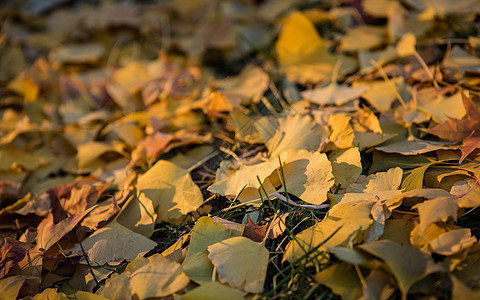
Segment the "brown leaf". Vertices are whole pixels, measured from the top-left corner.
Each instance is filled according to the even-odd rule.
[[[242,235],[256,242],[262,242],[265,237],[267,226],[268,225],[257,225],[255,222],[254,223],[248,215],[248,222],[244,229],[244,230]]]
[[[8,275],[9,271],[24,258],[29,248],[26,243],[23,243],[19,241],[11,239],[10,237],[6,237],[0,247],[0,279]]]

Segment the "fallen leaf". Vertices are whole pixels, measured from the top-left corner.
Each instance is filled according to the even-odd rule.
[[[323,284],[331,288],[334,293],[341,296],[343,299],[347,299],[352,300],[360,298],[363,294],[362,289],[362,285],[359,278],[353,265],[345,263],[339,263],[341,264],[336,264],[329,267],[316,274],[314,278],[316,282]]]
[[[203,201],[200,189],[193,182],[187,170],[180,168],[168,161],[164,160],[160,160],[153,165],[148,171],[139,177],[136,186],[139,194],[143,193],[147,199],[151,200],[157,216],[156,223],[178,218],[185,214],[195,210],[200,206]]]
[[[340,106],[353,100],[359,97],[362,93],[369,88],[365,86],[355,87],[347,87],[338,85],[336,82],[333,82],[324,87],[304,91],[301,93],[302,97],[314,103],[321,105],[336,105]]]
[[[419,228],[423,232],[432,222],[446,221],[450,218],[456,220],[457,216],[458,204],[456,198],[448,197],[439,198],[425,201],[414,206],[412,208],[418,210],[420,219]]]
[[[411,286],[426,276],[432,271],[427,265],[433,263],[432,259],[413,247],[399,245],[394,242],[386,240],[381,240],[359,246],[362,249],[373,255],[378,257],[384,261],[389,271],[393,274],[402,293],[402,299],[406,299],[409,290]]]
[[[444,122],[439,124],[432,128],[424,129],[422,130],[428,133],[435,135],[442,139],[453,142],[457,142],[461,141],[476,132],[480,125],[480,112],[476,104],[475,105],[471,98],[462,93],[463,105],[464,105],[467,117],[466,119],[453,119],[451,118]]]
[[[125,260],[131,261],[138,257],[143,255],[155,247],[156,243],[147,238],[128,229],[114,221],[104,227],[98,230],[86,239],[81,242],[91,265],[94,266],[100,266],[107,263],[111,265],[117,265]],[[84,255],[80,245],[78,245],[68,251],[70,255]],[[87,264],[85,257],[81,258],[80,263]]]
[[[223,224],[218,222],[215,224],[213,219],[209,217],[201,217],[196,223],[192,230],[190,241],[190,245],[186,257],[182,264],[182,267],[184,271],[190,279],[202,285],[211,281],[214,267],[208,258],[207,248],[211,245],[225,240],[234,236],[238,236],[238,234],[231,230],[227,230]]]
[[[209,253],[208,257],[212,262],[216,268],[221,282],[227,283],[232,287],[237,288],[241,288],[250,293],[260,293],[263,291],[269,256],[269,252],[264,246],[244,237],[232,237],[232,238],[219,242],[207,247]]]
[[[26,280],[31,279],[37,280],[37,278],[35,277],[29,276],[17,275],[15,276],[11,276],[0,280],[0,294],[7,299],[16,299],[22,286]]]
[[[10,238],[6,236],[0,246],[0,280],[6,276],[7,276],[9,272],[18,262],[22,261],[28,251],[29,246],[28,248],[27,244],[21,242]]]
[[[356,68],[356,65],[353,59],[342,55],[332,55],[328,50],[328,43],[322,39],[309,19],[303,14],[299,12],[293,12],[284,22],[283,27],[275,46],[281,68],[287,75],[291,81],[303,83],[323,81],[331,76],[335,65],[337,61],[341,61],[340,70],[340,74],[344,74]]]
[[[232,288],[226,285],[215,282],[208,282],[203,285],[192,290],[181,296],[181,300],[196,300],[200,299],[220,300],[227,299],[236,300],[240,300],[244,299],[242,291]]]
[[[283,151],[287,149],[303,149],[311,151],[315,151],[318,150],[322,143],[326,141],[328,135],[328,131],[325,127],[315,123],[310,116],[302,116],[297,114],[288,116],[285,118],[279,118],[275,123],[271,124],[268,118],[261,119],[255,122],[255,126],[269,151],[269,156],[273,158],[278,156]]]
[[[242,235],[244,237],[251,239],[252,241],[260,243],[264,240],[267,228],[267,225],[258,225],[254,222],[252,221],[250,217],[247,217],[248,221],[247,225],[245,226],[244,231]]]

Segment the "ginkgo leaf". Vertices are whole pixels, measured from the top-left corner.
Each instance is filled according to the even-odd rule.
[[[414,55],[416,52],[415,46],[416,42],[416,38],[414,34],[410,33],[405,33],[402,37],[398,42],[396,47],[398,56],[401,57],[409,56],[410,55]]]
[[[267,179],[274,171],[280,168],[279,162],[279,158],[282,163],[284,175],[288,193],[292,193],[304,201],[314,204],[320,204],[325,201],[327,192],[334,183],[331,165],[325,154],[316,152],[311,152],[304,150],[296,150],[291,149],[281,152],[278,158],[271,158],[269,161],[253,165],[244,166],[227,178],[212,185],[207,190],[232,197],[238,196],[241,191],[240,198],[245,191],[242,202],[253,204],[259,204],[254,202],[246,202],[259,199],[259,189],[274,193],[275,189]],[[275,177],[276,182],[282,183],[277,174]]]
[[[216,243],[235,236],[239,236],[239,234],[231,230],[227,230],[223,224],[219,222],[215,223],[213,219],[209,217],[201,217],[196,223],[192,230],[190,240],[190,245],[186,257],[182,264],[182,267],[184,271],[190,279],[200,284],[204,284],[212,281],[213,266],[208,257],[207,247]]]
[[[433,259],[429,256],[412,247],[406,246],[402,246],[394,242],[387,240],[381,240],[358,246],[363,250],[383,260],[388,267],[388,270],[393,274],[402,293],[402,299],[407,299],[407,294],[411,286],[431,272],[440,270],[428,266],[433,263]]]
[[[480,206],[480,187],[476,184],[474,179],[466,179],[468,180],[457,181],[451,188],[450,193],[458,197],[458,203],[459,207],[464,208],[468,208],[473,207]]]
[[[353,240],[357,235],[357,231],[362,231],[368,228],[374,222],[370,217],[371,208],[377,200],[374,194],[369,200],[363,200],[365,197],[351,202],[339,203],[332,207],[325,219],[315,225],[308,228],[295,236],[295,238],[288,243],[285,250],[284,259],[293,262],[305,256],[306,253],[317,247],[319,248],[308,255],[315,257],[321,251],[327,250],[327,247],[344,245]],[[301,261],[313,262],[305,259]],[[320,257],[314,261],[320,260]]]
[[[222,93],[218,92],[213,92],[209,97],[208,107],[206,109],[207,113],[210,112],[227,112],[231,111],[235,108],[234,107]]]
[[[261,184],[267,177],[271,175],[273,171],[279,167],[278,159],[271,159],[269,161],[253,165],[244,166],[230,176],[220,181],[215,183],[208,188],[209,191],[213,193],[218,193],[222,195],[231,196],[236,197],[242,190],[242,189],[250,187],[255,189],[259,189]],[[258,176],[261,182],[258,181],[257,176]]]
[[[340,151],[328,159],[332,162],[332,172],[334,176],[336,186],[340,185],[343,189],[347,189],[352,183],[356,182],[362,171],[361,158],[358,148],[352,148]]]
[[[125,205],[117,216],[116,221],[127,228],[146,237],[150,237],[154,229],[155,222],[157,215],[155,212],[152,201],[146,197],[142,192],[141,194],[136,197],[132,197]]]
[[[269,78],[267,74],[260,68],[250,64],[245,66],[238,76],[225,79],[219,82],[220,88],[223,94],[232,103],[245,103],[251,100],[258,102],[268,88]],[[239,97],[239,101],[235,100]]]
[[[4,299],[16,299],[18,295],[20,290],[27,279],[37,279],[37,277],[30,276],[16,275],[15,276],[11,276],[0,280],[0,296],[1,294]]]
[[[304,201],[313,204],[318,205],[322,203],[326,200],[327,193],[334,183],[332,171],[332,167],[330,162],[324,153],[315,152],[311,152],[304,150],[288,150],[280,153],[280,158],[283,164],[283,171],[286,183],[286,191],[297,196]]]
[[[460,228],[462,229],[453,230],[449,231],[438,236],[437,238],[430,241],[429,244],[432,249],[432,251],[438,254],[447,256],[448,255],[453,255],[458,253],[461,251],[474,245],[477,240],[476,238],[471,236],[470,228]]]
[[[386,37],[386,31],[384,27],[376,26],[362,25],[352,29],[348,29],[346,35],[342,39],[340,46],[341,51],[349,51],[366,50],[378,47],[383,43]]]
[[[115,221],[113,221],[104,227],[96,231],[90,236],[88,238],[81,242],[91,265],[96,266],[107,264],[116,265],[124,260],[131,261],[139,256],[143,255],[155,247],[156,243],[149,239],[126,228]],[[79,244],[69,251],[70,254],[75,255],[80,255],[84,254]],[[86,264],[85,256],[80,261],[81,263]]]
[[[311,21],[303,14],[299,12],[293,12],[285,21],[281,32],[275,46],[280,65],[291,81],[303,83],[324,81],[325,79],[330,78],[337,61],[341,61],[340,74],[344,74],[355,69],[356,65],[355,61],[351,58],[341,55],[331,55],[328,49],[328,43],[322,40]]]
[[[122,153],[122,145],[117,143],[110,145],[106,143],[100,142],[89,142],[78,146],[78,151],[77,155],[78,161],[78,168],[85,168],[90,166],[96,162],[96,160],[100,158],[100,156],[108,152]]]
[[[359,97],[362,93],[368,89],[368,86],[350,87],[341,86],[336,83],[337,82],[333,82],[328,85],[324,87],[310,90],[306,90],[301,93],[302,97],[314,103],[321,105],[337,105],[339,106],[349,102]]]
[[[434,162],[427,164],[405,172],[405,177],[403,181],[402,182],[401,187],[406,191],[408,191],[416,189],[421,189],[423,186],[424,176],[426,171],[430,166],[434,164]]]
[[[269,151],[269,156],[273,158],[280,154],[283,150],[290,149],[303,149],[311,151],[316,151],[324,141],[325,142],[328,136],[328,131],[325,127],[318,124],[310,117],[298,115],[290,115],[284,118],[277,119],[278,125],[268,124],[268,119],[262,119],[256,122],[255,125]]]
[[[43,292],[36,295],[31,299],[34,300],[49,299],[54,300],[69,300],[69,298],[65,293],[61,292],[57,292],[56,289],[52,288],[48,288],[43,291]],[[104,297],[100,298],[101,299]]]
[[[187,213],[195,210],[200,206],[203,201],[203,197],[199,188],[193,182],[187,170],[181,168],[166,160],[160,160],[153,165],[149,170],[139,177],[136,186],[139,194],[143,193],[148,200],[152,201],[157,216],[156,223],[178,218]]]
[[[143,299],[157,297],[163,297],[179,291],[186,287],[189,282],[188,278],[183,271],[180,264],[171,261],[159,254],[150,256],[147,263],[135,270],[130,270],[129,278],[131,294],[136,295],[139,299]]]
[[[350,117],[345,114],[338,114],[330,116],[328,123],[329,127],[331,133],[330,134],[329,141],[334,145],[333,149],[345,149],[353,147],[354,132],[350,124],[351,117]]]
[[[356,183],[351,185],[347,191],[347,192],[352,193],[374,193],[384,191],[398,190],[402,181],[403,172],[401,168],[397,167],[389,169],[387,172],[378,172],[374,174],[368,176],[363,183]]]
[[[418,107],[421,111],[428,112],[432,117],[435,122],[440,123],[447,121],[450,118],[461,119],[465,116],[466,112],[463,103],[461,93],[457,93],[447,98],[439,97],[430,101],[419,104]]]
[[[192,290],[181,296],[181,300],[222,300],[226,299],[237,300],[244,300],[243,292],[237,289],[232,288],[226,285],[216,282],[208,282],[203,285]]]
[[[119,300],[136,298],[141,299],[164,297],[180,291],[188,285],[189,281],[188,277],[183,272],[179,263],[171,261],[159,254],[156,254],[147,258],[140,257],[128,264],[124,272],[120,274],[114,274],[97,293],[109,299]]]
[[[420,230],[424,231],[430,223],[441,221],[446,221],[450,218],[456,220],[458,207],[457,199],[452,197],[444,197],[431,200],[427,200],[412,207],[413,209],[417,209],[419,213],[420,220],[419,225]]]
[[[464,107],[466,112],[467,118],[461,119],[453,119],[451,118],[444,122],[439,124],[432,128],[422,129],[426,132],[437,136],[442,139],[453,142],[458,142],[470,136],[480,128],[480,111],[478,107],[469,96],[465,95],[465,93],[461,93]]]
[[[388,82],[383,81],[375,82],[370,82],[366,83],[362,82],[354,82],[351,86],[356,87],[367,85],[369,88],[360,95],[367,100],[374,108],[381,112],[384,112],[389,110],[396,99],[397,101],[396,90],[402,95],[405,88],[404,78],[400,77],[390,79]]]
[[[207,248],[209,252],[208,258],[212,261],[218,273],[220,281],[227,283],[232,287],[237,288],[241,288],[250,293],[261,293],[263,290],[269,257],[269,252],[264,245],[255,242],[245,237],[232,237],[232,238],[213,244]]]
[[[398,153],[404,155],[415,155],[422,154],[438,150],[445,150],[452,149],[452,147],[447,145],[429,143],[428,141],[402,141],[398,142],[384,146],[376,147],[376,151],[377,150],[389,153]]]
[[[362,285],[356,271],[354,266],[350,264],[345,263],[341,263],[330,266],[318,273],[314,277],[315,281],[325,285],[332,289],[335,294],[340,295],[342,299],[351,300],[359,299],[363,295],[362,289]]]
[[[332,253],[339,259],[350,264],[365,265],[370,264],[368,263],[372,262],[372,257],[365,253],[356,249],[349,248],[347,247],[337,246],[335,247],[328,247],[328,250]]]

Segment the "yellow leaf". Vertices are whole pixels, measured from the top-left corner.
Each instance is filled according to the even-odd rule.
[[[420,251],[410,246],[402,246],[394,242],[387,240],[382,240],[358,246],[363,250],[383,260],[388,268],[389,272],[393,274],[402,293],[402,298],[403,300],[407,299],[408,292],[411,286],[424,277],[433,272],[437,272],[442,269],[430,266],[434,263],[432,258],[424,254]]]
[[[57,292],[56,289],[52,288],[47,288],[41,293],[36,295],[31,299],[34,300],[40,300],[44,299],[55,300],[69,300],[69,299],[66,294],[65,294],[61,292]]]
[[[267,74],[260,68],[250,64],[242,70],[238,76],[227,78],[219,82],[222,93],[231,103],[245,104],[252,100],[257,103],[268,88],[269,78]]]
[[[246,291],[252,293],[261,293],[263,289],[269,257],[269,252],[263,245],[244,237],[233,237],[207,247],[209,253],[208,257],[212,262],[216,268],[221,282],[228,283],[231,287],[238,288],[242,288]]]
[[[132,61],[124,67],[115,71],[112,77],[114,83],[122,89],[127,91],[128,93],[133,94],[139,91],[142,86],[149,80],[151,79],[147,66],[143,63]]]
[[[341,42],[340,47],[342,51],[348,51],[367,50],[378,47],[384,42],[386,35],[386,31],[384,27],[376,26],[362,25],[351,29],[347,29],[347,34],[343,37]]]
[[[341,188],[345,190],[353,183],[356,182],[362,171],[361,157],[358,148],[352,148],[340,151],[328,159],[331,161],[332,167],[332,172],[334,176],[336,186],[341,185]]]
[[[306,229],[295,236],[295,238],[288,243],[285,250],[284,259],[293,262],[299,259],[314,248],[319,248],[308,255],[312,257],[318,256],[313,262],[320,262],[322,257],[317,255],[322,251],[326,251],[328,246],[334,246],[345,245],[350,242],[354,242],[353,240],[357,235],[357,231],[362,231],[368,228],[373,222],[370,216],[371,209],[373,205],[377,200],[376,195],[371,195],[367,201],[365,196],[360,199],[353,201],[342,201],[331,208],[326,218],[317,224]]]
[[[341,55],[334,55],[330,54],[327,43],[322,40],[311,21],[303,14],[299,12],[294,12],[285,21],[281,32],[275,46],[279,61],[281,67],[287,75],[288,79],[295,82],[303,83],[324,81],[331,77],[335,65],[337,61],[341,62],[340,70],[340,74],[344,74],[355,69],[356,65],[355,61],[351,58]]]
[[[142,192],[140,195],[131,198],[122,208],[116,219],[118,223],[133,231],[142,235],[146,237],[150,237],[154,229],[156,219],[157,215],[155,212],[152,201],[145,196]]]
[[[104,227],[96,231],[86,239],[82,241],[82,245],[87,255],[92,266],[98,266],[107,263],[115,265],[124,260],[132,261],[139,256],[143,255],[155,247],[156,243],[149,239],[126,228],[115,221],[113,221]],[[70,250],[70,254],[75,255],[82,255],[83,253],[79,244]],[[81,258],[80,262],[86,264],[85,258]]]
[[[284,175],[288,193],[292,193],[304,201],[314,204],[320,204],[326,200],[326,194],[331,186],[334,184],[331,165],[325,154],[317,152],[311,152],[304,150],[296,150],[290,149],[280,153],[280,161],[282,162]],[[242,191],[241,198],[244,192],[245,194],[242,199],[244,202],[258,199],[258,189],[260,189],[262,183],[268,194],[273,193],[275,189],[272,184],[267,179],[275,170],[280,168],[278,157],[275,157],[266,162],[259,163],[254,165],[244,166],[227,178],[215,183],[207,189],[210,191],[231,197],[235,197]],[[280,177],[280,173],[274,175],[270,178],[277,183],[281,183]],[[252,204],[258,204],[258,202],[253,202]],[[265,196],[262,189],[262,195]]]
[[[461,93],[457,93],[447,98],[441,97],[441,96],[431,100],[432,101],[425,101],[419,102],[418,109],[431,115],[434,121],[438,123],[446,122],[450,118],[461,119],[465,116],[466,112],[464,107],[462,98]]]
[[[330,116],[328,124],[331,132],[330,134],[329,141],[335,145],[330,148],[337,149],[344,149],[353,147],[354,132],[350,124],[351,117],[350,117],[345,114],[337,114]]]
[[[196,184],[194,184],[187,170],[181,168],[166,160],[160,160],[152,166],[149,170],[139,177],[136,186],[139,193],[143,193],[148,200],[152,201],[157,217],[156,221],[157,223],[171,219],[176,219],[189,212],[196,210],[203,203],[203,197],[200,190]]]
[[[114,143],[112,146],[106,143],[93,141],[78,146],[78,151],[77,155],[78,161],[78,168],[86,168],[91,166],[95,164],[99,160],[101,155],[111,152],[122,153],[122,145],[118,143]]]
[[[389,169],[387,172],[378,172],[375,174],[369,175],[363,183],[356,183],[351,185],[347,192],[352,193],[372,193],[384,191],[399,190],[402,179],[403,172],[401,168],[397,167]]]
[[[377,82],[370,82],[366,83],[354,82],[352,86],[368,85],[369,88],[364,92],[360,95],[367,100],[374,108],[381,112],[388,111],[395,100],[397,99],[395,89],[402,95],[403,91],[405,88],[404,78],[400,77],[390,79],[390,82],[381,81]]]
[[[292,115],[273,121],[267,118],[261,119],[255,123],[255,125],[269,151],[269,156],[273,158],[280,154],[283,150],[290,149],[303,149],[316,152],[322,143],[326,141],[328,135],[328,131],[325,127],[318,124],[310,117],[298,115]]]
[[[442,221],[444,222],[451,218],[456,220],[457,216],[458,205],[456,197],[443,197],[430,200],[428,200],[411,207],[418,210],[420,220],[419,225],[419,230],[424,231],[430,223]]]
[[[472,246],[477,240],[476,238],[471,236],[470,228],[461,228],[463,229],[452,230],[442,234],[435,239],[429,242],[432,249],[432,251],[438,254],[447,256],[456,254],[463,250]]]
[[[36,277],[30,276],[17,275],[15,276],[11,276],[0,280],[0,295],[5,299],[16,299],[20,290],[24,283],[26,279],[36,279]]]
[[[301,93],[302,97],[314,103],[321,105],[335,105],[340,106],[345,104],[358,98],[362,93],[369,88],[365,86],[353,87],[340,86],[335,82],[333,82],[328,85],[324,87],[305,91]]]
[[[147,258],[140,257],[128,264],[124,272],[120,274],[114,274],[111,278],[106,281],[105,286],[96,293],[112,300],[142,299],[164,297],[180,291],[188,285],[189,281],[188,277],[183,272],[179,263],[173,262],[159,254],[156,254]]]
[[[233,110],[234,108],[233,106],[224,95],[220,92],[214,92],[210,95],[209,100],[208,106],[207,108],[207,112],[228,112]]]
[[[242,291],[232,288],[226,285],[215,282],[209,282],[196,288],[181,296],[181,300],[223,300],[227,299],[232,300],[240,300],[244,299]]]
[[[397,53],[399,57],[403,57],[411,55],[414,55],[416,52],[415,46],[416,44],[416,40],[415,36],[411,33],[407,33],[402,36],[402,38],[398,41],[397,46]]]
[[[157,297],[162,297],[170,295],[181,290],[186,287],[189,282],[188,278],[182,270],[180,264],[171,261],[159,254],[154,255],[149,257],[147,263],[135,270],[130,270],[130,286],[132,295],[136,295],[139,299],[143,299]]]
[[[334,183],[331,164],[324,153],[315,152],[311,152],[304,150],[286,150],[279,155],[283,165],[283,170],[288,193],[290,193],[311,204],[318,205],[327,200],[327,193]]]
[[[238,232],[227,230],[222,223],[214,223],[213,219],[209,217],[201,217],[196,223],[192,230],[190,241],[190,245],[185,259],[182,265],[184,271],[190,279],[200,284],[204,284],[212,280],[213,266],[208,257],[207,247],[216,243],[220,242],[233,236],[239,236]]]
[[[39,90],[40,90],[38,85],[29,78],[24,76],[20,75],[8,84],[8,89],[24,97],[25,101],[29,102],[33,102],[34,101],[38,98]]]
[[[350,264],[344,263],[339,263],[341,264],[336,264],[329,267],[316,274],[314,277],[315,281],[325,285],[332,289],[335,294],[340,295],[342,299],[349,300],[355,300],[361,298],[363,293],[362,289],[362,285],[356,271],[354,266]]]

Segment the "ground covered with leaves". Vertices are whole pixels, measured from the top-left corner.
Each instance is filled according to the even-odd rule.
[[[480,299],[480,185],[480,4],[479,0],[341,0],[121,1],[4,1],[0,6],[0,294],[2,299],[255,299],[259,298],[326,299]]]

